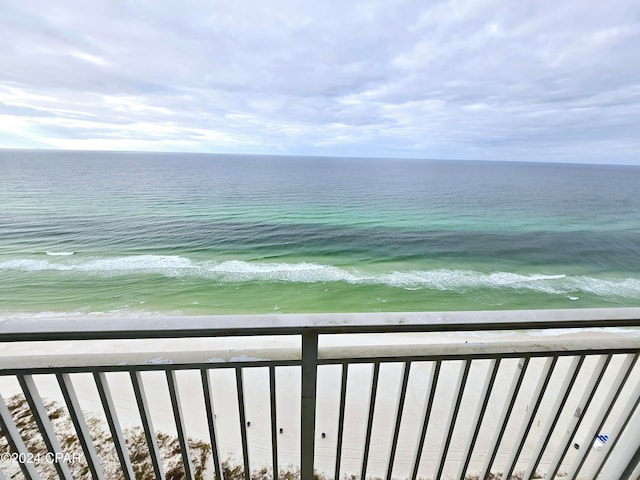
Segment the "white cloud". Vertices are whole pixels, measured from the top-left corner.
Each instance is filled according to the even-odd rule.
[[[103,66],[108,66],[109,62],[103,58],[85,52],[79,51],[73,51],[68,54],[71,56],[93,64]]]
[[[43,146],[61,148],[215,151],[230,152],[477,158],[572,161],[577,160],[640,163],[640,65],[636,47],[640,42],[640,10],[632,0],[619,0],[586,6],[582,1],[507,2],[503,0],[304,2],[187,1],[179,3],[160,1],[114,2],[105,0],[88,3],[78,0],[58,2],[7,0],[0,21],[4,47],[0,52],[0,114],[4,125],[0,147]]]

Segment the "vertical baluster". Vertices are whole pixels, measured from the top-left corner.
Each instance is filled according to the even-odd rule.
[[[593,421],[592,425],[585,437],[584,448],[582,454],[577,457],[570,469],[566,478],[569,480],[575,480],[583,466],[591,449],[592,444],[608,417],[638,359],[638,354],[630,355],[625,355],[623,363],[610,387],[609,391],[596,417]]]
[[[620,414],[616,423],[609,434],[610,440],[604,445],[604,454],[594,468],[593,478],[597,478],[602,470],[608,459],[618,442],[640,403],[640,381],[636,386],[623,410]]]
[[[389,455],[388,454],[387,471],[385,477],[386,480],[391,480],[391,479],[399,435],[406,394],[410,372],[411,362],[404,362],[402,369],[402,382],[397,403],[395,427],[394,430]]]
[[[223,480],[221,461],[219,451],[219,444],[216,423],[215,409],[213,403],[213,392],[208,369],[201,369],[201,376],[203,388],[205,408],[206,412],[209,430],[215,474],[217,480]]]
[[[551,415],[541,434],[539,442],[534,453],[531,458],[531,462],[524,475],[525,478],[531,478],[537,469],[545,449],[549,441],[554,428],[556,425],[580,370],[585,358],[584,356],[573,358],[565,379],[563,383],[558,391],[556,401],[551,409]]]
[[[44,404],[31,375],[18,375],[18,380],[28,403],[39,431],[44,441],[49,453],[55,455],[56,461],[52,462],[60,478],[65,479],[72,480],[72,475],[70,470],[63,458],[58,459],[58,455],[63,455],[61,447],[47,413]]]
[[[275,366],[271,365],[270,364],[269,369],[270,406],[271,420],[271,432],[273,476],[273,480],[278,480],[279,476],[278,451],[277,416],[276,387],[276,383]]]
[[[612,355],[601,355],[596,365],[589,381],[585,388],[583,395],[572,417],[565,436],[564,446],[558,449],[546,472],[546,477],[552,479],[555,477],[577,431],[601,381],[612,357]]]
[[[534,403],[533,407],[529,406],[525,419],[517,439],[515,443],[515,447],[512,451],[510,456],[506,464],[506,468],[502,476],[502,480],[508,480],[511,476],[521,452],[532,424],[541,402],[552,374],[558,358],[557,356],[547,358],[535,391],[533,395]]]
[[[373,365],[373,371],[370,395],[368,421],[366,432],[364,449],[363,454],[362,466],[360,479],[363,480],[366,478],[366,472],[368,461],[369,452],[375,407],[380,366],[380,362],[375,362]]]
[[[23,458],[27,458],[28,451],[16,426],[10,411],[2,396],[0,394],[0,426],[11,449],[14,453]],[[34,463],[23,462],[19,462],[20,469],[25,477],[29,480],[40,480],[41,477],[35,468]]]
[[[455,390],[454,397],[456,400],[453,408],[450,412],[445,429],[447,435],[439,455],[439,464],[436,476],[436,478],[441,478],[452,437],[455,424],[460,407],[465,386],[471,364],[471,360],[465,360],[461,365]]]
[[[341,384],[339,413],[336,455],[336,459],[334,479],[340,479],[340,472],[342,453],[342,449],[344,429],[344,423],[346,399],[347,387],[348,371],[349,363],[342,363],[342,369]]]
[[[56,377],[68,409],[86,460],[93,478],[97,480],[101,480],[105,478],[104,473],[93,444],[89,430],[84,418],[81,408],[73,383],[69,374],[63,373],[57,373]]]
[[[123,474],[126,480],[135,480],[135,476],[127,448],[117,415],[115,407],[106,376],[104,372],[94,372],[94,379],[103,407],[109,428],[111,432],[114,444],[121,466]]]
[[[471,428],[472,434],[468,442],[463,455],[464,461],[461,465],[457,476],[459,480],[463,480],[470,462],[473,452],[487,407],[500,364],[500,358],[492,359],[488,368],[488,372],[482,389],[479,396],[480,400],[477,409]]]
[[[622,472],[619,480],[630,480],[634,472],[640,464],[640,442],[638,442],[638,446],[636,450],[629,461],[629,462],[624,471]],[[639,477],[635,477],[636,479]]]
[[[514,406],[531,357],[525,357],[515,370],[513,379],[508,392],[505,397],[506,402],[500,417],[497,423],[498,427],[490,444],[491,452],[486,458],[480,478],[487,478],[496,456],[510,416]]]
[[[412,469],[411,479],[416,480],[422,455],[431,413],[435,397],[441,366],[441,360],[437,361],[432,369],[428,387],[427,388],[428,395],[428,400],[425,402],[421,418],[421,431],[417,445],[414,454]]]
[[[194,472],[191,460],[190,451],[188,443],[188,438],[178,390],[177,379],[175,370],[167,370],[166,375],[171,402],[182,456],[185,473],[185,477],[190,480],[194,480]]]
[[[241,436],[244,471],[244,476],[246,480],[250,480],[250,473],[251,475],[249,456],[246,419],[244,399],[244,394],[242,370],[241,366],[235,369],[236,377],[236,382],[239,412],[239,416]]]
[[[142,379],[141,371],[131,371],[130,375],[134,392],[144,431],[155,476],[160,479],[164,478],[164,474],[162,462],[158,448],[156,434],[153,425]]]

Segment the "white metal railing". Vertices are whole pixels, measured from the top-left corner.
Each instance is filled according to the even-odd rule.
[[[222,460],[228,452],[239,456],[244,478],[263,465],[266,451],[273,479],[285,463],[296,463],[304,480],[318,472],[328,478],[457,478],[523,478],[637,478],[640,473],[640,328],[640,309],[563,310],[376,314],[337,314],[94,319],[0,320],[0,380],[13,380],[25,398],[59,478],[74,478],[65,451],[47,414],[41,390],[57,391],[62,397],[80,443],[88,475],[95,479],[107,478],[86,421],[80,380],[90,376],[112,438],[123,478],[136,478],[120,420],[123,383],[134,392],[131,402],[144,433],[155,478],[167,475],[159,451],[155,426],[171,418],[180,446],[185,478],[195,478],[189,450],[189,418],[198,415],[191,403],[198,397],[201,418],[211,450],[213,476],[223,478]],[[21,431],[3,399],[13,391],[0,382],[0,426],[14,459],[28,459],[29,453]],[[168,394],[168,410],[152,408],[159,376]],[[42,478],[43,472],[37,462],[19,461],[18,465],[25,478]],[[233,376],[233,383],[220,381],[221,375]],[[233,449],[229,436],[240,437]],[[217,344],[202,343],[203,339],[218,339]],[[258,452],[257,461],[250,461],[250,452]],[[283,436],[282,423],[291,425]],[[228,412],[228,396],[235,412]],[[55,378],[55,387],[43,380]],[[112,346],[98,353],[100,345]]]

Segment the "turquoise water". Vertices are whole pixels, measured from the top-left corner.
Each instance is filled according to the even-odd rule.
[[[3,316],[100,314],[115,315],[304,312],[349,312],[640,306],[640,167],[505,163],[180,154],[1,151],[0,156],[0,312]]]

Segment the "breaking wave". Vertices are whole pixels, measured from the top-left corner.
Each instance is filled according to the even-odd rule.
[[[499,289],[506,288],[567,295],[580,292],[604,296],[640,297],[640,278],[599,278],[588,276],[525,274],[506,272],[482,272],[473,270],[455,269],[414,270],[373,273],[354,268],[341,267],[304,262],[294,263],[273,263],[236,260],[220,261],[198,261],[176,255],[138,255],[104,258],[82,259],[68,255],[60,255],[60,259],[55,260],[27,259],[17,259],[0,262],[0,271],[12,270],[29,272],[48,271],[73,272],[91,275],[106,276],[153,274],[169,277],[195,277],[225,283],[261,281],[310,283],[343,282],[366,285],[383,285],[411,290],[422,289],[463,292],[474,289]]]

